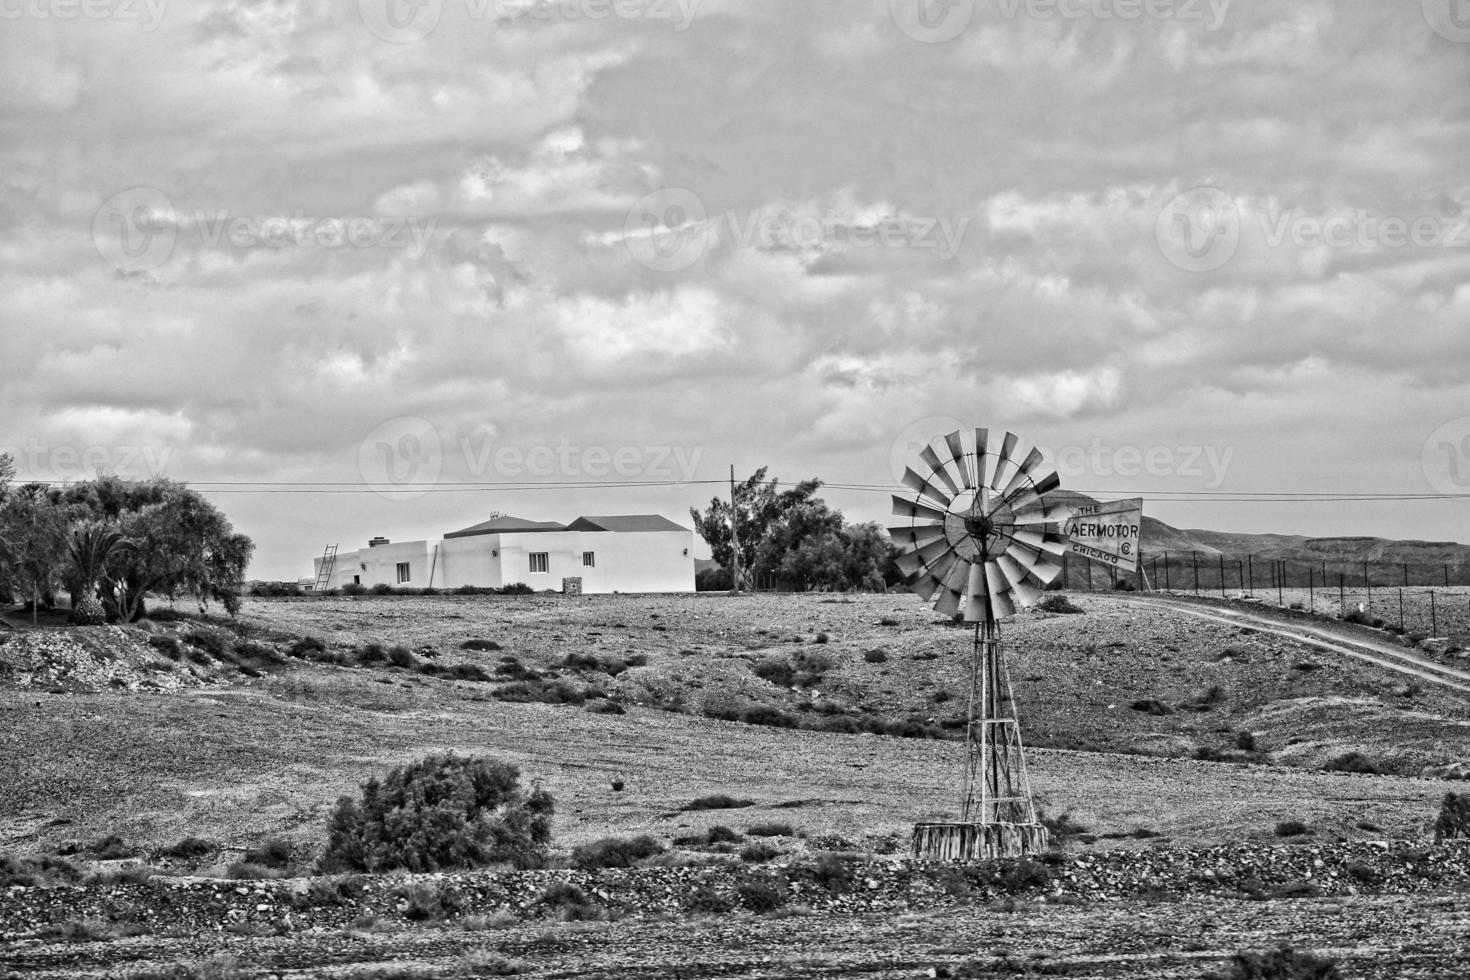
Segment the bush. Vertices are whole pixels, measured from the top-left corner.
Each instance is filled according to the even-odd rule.
[[[1066,595],[1054,592],[1045,595],[1036,603],[1036,608],[1045,612],[1060,614],[1081,614],[1085,611],[1073,603]]]
[[[1358,752],[1348,752],[1331,760],[1324,765],[1324,769],[1331,771],[1372,774],[1382,774],[1381,769],[1365,756]]]
[[[733,903],[708,883],[700,883],[687,897],[684,904],[688,911],[697,914],[722,914],[731,911]]]
[[[355,650],[354,655],[356,662],[362,665],[367,666],[386,662],[388,658],[387,650],[382,644],[374,642],[365,645]]]
[[[585,692],[563,681],[521,681],[497,687],[493,693],[498,700],[515,703],[539,703],[583,705],[587,699]]]
[[[376,583],[370,587],[370,592],[375,596],[385,596],[393,594],[393,588],[386,583]]]
[[[609,715],[624,715],[626,712],[622,705],[612,700],[602,699],[588,706],[586,710],[591,713]]]
[[[513,976],[523,972],[523,968],[518,964],[491,950],[485,949],[470,952],[461,957],[459,964],[460,971],[464,976],[477,977]]]
[[[1309,829],[1303,822],[1296,820],[1290,820],[1277,823],[1275,827],[1275,834],[1279,837],[1293,837],[1306,835],[1310,833]]]
[[[1447,793],[1443,800],[1434,828],[1436,842],[1452,839],[1470,838],[1470,794]]]
[[[552,912],[556,917],[565,921],[592,921],[602,918],[600,911],[592,903],[585,892],[577,886],[566,882],[554,882],[541,893],[536,903]]]
[[[226,659],[231,653],[233,649],[233,641],[227,634],[219,630],[193,629],[183,635],[184,642],[197,649],[206,652],[214,659]]]
[[[506,585],[499,589],[499,594],[512,596],[529,595],[534,594],[535,589],[524,583],[517,582]]]
[[[713,567],[704,569],[696,573],[695,581],[696,591],[702,592],[721,591],[729,591],[733,586],[733,579],[730,571],[723,568]]]
[[[1278,949],[1264,953],[1242,952],[1234,954],[1225,973],[1215,975],[1217,980],[1337,980],[1342,976],[1333,961],[1304,952],[1299,952],[1286,945]]]
[[[882,650],[874,649],[864,652],[864,658],[865,662],[872,663],[886,663],[888,659],[887,653]]]
[[[781,854],[780,848],[763,841],[749,843],[739,851],[739,856],[742,861],[750,863],[763,863],[773,859]]]
[[[460,646],[462,650],[483,652],[486,651],[499,651],[503,649],[501,645],[496,641],[484,639],[471,639],[463,642]]]
[[[796,682],[796,670],[788,661],[767,659],[759,661],[752,665],[753,672],[759,677],[779,687],[793,687]]]
[[[1156,699],[1142,699],[1132,702],[1130,706],[1132,710],[1156,716],[1169,716],[1175,713],[1171,707]]]
[[[191,836],[183,839],[174,844],[159,851],[159,856],[186,859],[197,858],[213,852],[216,848],[210,841]]]
[[[571,856],[572,866],[582,870],[595,870],[605,868],[631,868],[639,861],[665,852],[665,847],[651,836],[642,835],[631,839],[615,838],[606,838],[575,848]]]
[[[315,659],[315,655],[325,652],[326,648],[324,642],[316,637],[305,636],[294,641],[289,650],[290,656],[300,659]]]
[[[1236,748],[1243,751],[1255,753],[1259,751],[1259,744],[1257,738],[1252,732],[1246,731],[1241,731],[1236,734],[1235,741]]]
[[[321,863],[324,870],[382,871],[399,868],[417,872],[474,867],[507,861],[525,869],[541,864],[549,839],[554,802],[550,794],[538,788],[525,795],[519,788],[519,771],[514,765],[486,758],[436,754],[391,771],[381,783],[375,777],[362,785],[361,801],[341,796],[328,822],[329,840]]]
[[[282,869],[290,866],[292,858],[292,850],[290,844],[280,839],[271,839],[258,848],[247,849],[243,857],[244,862],[260,865],[264,867]]]
[[[771,822],[752,825],[746,830],[746,834],[752,837],[796,837],[796,832],[790,823]]]
[[[139,852],[138,848],[127,845],[119,835],[108,835],[90,844],[86,849],[91,856],[98,860],[115,860],[136,857]]]
[[[149,645],[171,660],[178,661],[183,657],[183,647],[177,638],[171,635],[155,635],[147,637]]]
[[[743,906],[752,911],[759,913],[771,912],[781,907],[786,902],[786,896],[779,880],[768,874],[753,874],[737,881],[735,888],[736,895]]]
[[[400,645],[395,645],[388,650],[387,655],[388,662],[393,666],[405,669],[413,669],[418,666],[419,661],[407,647]]]
[[[46,856],[36,860],[0,853],[0,889],[15,886],[29,887],[53,884],[71,884],[80,880],[82,875],[79,869],[64,859]]]
[[[447,674],[454,679],[464,681],[486,683],[491,682],[494,678],[477,664],[467,663],[461,663],[447,669]],[[421,670],[424,664],[419,663],[416,668]]]
[[[341,591],[343,595],[352,596],[360,596],[366,594],[367,588],[360,583],[356,582],[342,584]]]
[[[732,797],[726,794],[721,793],[699,797],[680,808],[684,811],[692,811],[749,808],[755,805],[754,801]]]

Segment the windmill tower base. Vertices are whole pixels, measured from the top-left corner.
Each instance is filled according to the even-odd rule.
[[[927,862],[966,863],[1039,854],[1047,849],[1049,841],[1048,830],[1040,824],[986,823],[924,823],[915,825],[910,856],[916,861]]]

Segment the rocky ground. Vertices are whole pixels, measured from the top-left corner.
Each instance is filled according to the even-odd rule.
[[[236,956],[241,976],[475,976],[465,958],[483,947],[540,975],[916,975],[934,966],[962,975],[1008,975],[1001,948],[1070,956],[1065,976],[1195,976],[1233,949],[1283,938],[1337,951],[1359,976],[1446,976],[1434,944],[1465,941],[1464,873],[1462,856],[1422,861],[1417,844],[1372,845],[1371,840],[1424,841],[1447,782],[1412,775],[1466,753],[1466,708],[1456,697],[1258,630],[1221,628],[1107,596],[1080,596],[1083,615],[1027,614],[1006,628],[1025,732],[1032,743],[1129,750],[1125,753],[1039,749],[1028,753],[1038,794],[1051,814],[1069,813],[1073,828],[1063,882],[998,910],[989,894],[927,906],[893,861],[916,820],[952,818],[962,747],[955,742],[789,730],[702,717],[711,704],[756,703],[813,719],[826,707],[942,722],[957,715],[970,640],[911,597],[446,597],[252,601],[242,617],[252,642],[279,652],[304,633],[343,653],[368,643],[405,644],[419,660],[495,668],[507,656],[623,703],[626,714],[593,714],[583,706],[504,703],[494,684],[393,668],[196,657],[161,640],[201,629],[189,621],[48,635],[55,657],[13,636],[0,643],[0,754],[0,850],[40,856],[115,834],[146,861],[175,874],[221,875],[247,848],[278,837],[306,864],[322,843],[325,812],[366,777],[434,750],[506,757],[557,797],[556,846],[645,832],[661,840],[779,820],[793,827],[777,844],[777,866],[836,849],[868,854],[879,884],[869,902],[829,907],[812,895],[756,918],[750,909],[692,918],[676,886],[648,910],[599,899],[624,921],[560,924],[517,916],[487,937],[481,925],[411,925],[383,904],[279,921],[278,883],[92,885],[49,904],[29,891],[0,897],[0,962],[31,976],[114,976],[129,961],[156,976],[160,958],[190,959],[201,976]],[[1335,897],[1240,899],[1240,880],[1289,883],[1243,870],[1277,845],[1283,820],[1303,824],[1282,865],[1293,882],[1356,863],[1413,869],[1315,886]],[[160,907],[157,888],[222,893],[216,913],[129,939],[126,909]],[[755,663],[816,656],[830,661],[815,685],[787,688],[755,675]],[[1323,772],[1321,762],[1351,748],[1401,775]],[[1243,730],[1260,742],[1250,764],[1190,759],[1203,746],[1229,753]],[[192,834],[210,840],[210,853],[180,865],[151,853]],[[1201,885],[1201,853],[1228,842],[1229,883]],[[753,804],[735,811],[683,811],[693,797],[723,791]],[[566,665],[568,654],[625,664],[617,673]],[[1155,946],[1138,946],[1132,929],[1150,919],[1160,926]],[[54,929],[75,921],[70,943],[45,938],[43,918]],[[470,915],[492,916],[511,904],[485,900]],[[1401,959],[1399,974],[1380,965],[1384,948]],[[648,882],[692,869],[647,869]],[[1162,715],[1134,709],[1145,698],[1165,706]],[[491,641],[501,649],[462,650],[466,640]]]

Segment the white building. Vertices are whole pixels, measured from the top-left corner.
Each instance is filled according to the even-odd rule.
[[[564,578],[581,578],[583,593],[658,593],[694,591],[693,531],[655,514],[580,518],[568,525],[500,517],[445,535],[441,542],[418,541],[394,543],[375,537],[364,550],[338,552],[324,588],[330,589],[354,582],[370,587],[382,583],[392,587],[453,589],[465,585],[495,588],[521,582],[537,590],[561,590]],[[315,575],[321,576],[323,558],[315,559]]]

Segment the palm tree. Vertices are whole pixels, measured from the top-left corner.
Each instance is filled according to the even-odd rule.
[[[112,556],[130,546],[128,540],[117,530],[104,524],[89,524],[73,530],[68,541],[68,553],[73,591],[73,620],[80,625],[98,625],[106,621],[106,613],[96,594],[99,580],[107,578],[107,568]]]

